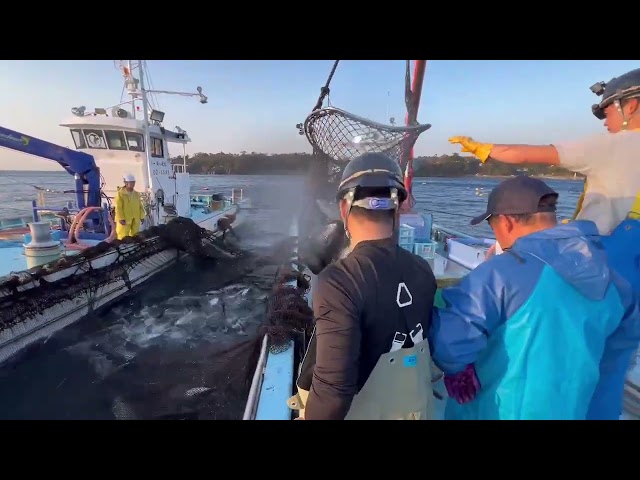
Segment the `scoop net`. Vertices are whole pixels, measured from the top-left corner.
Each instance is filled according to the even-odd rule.
[[[355,115],[334,107],[327,107],[313,111],[306,119],[303,127],[306,137],[314,149],[327,157],[333,162],[339,164],[344,164],[356,157],[366,153],[384,153],[400,163],[404,152],[410,151],[413,147],[420,134],[429,129],[432,124],[418,124],[407,126],[400,126],[386,125]]]

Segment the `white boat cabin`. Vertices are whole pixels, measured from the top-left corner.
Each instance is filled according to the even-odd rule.
[[[185,131],[175,132],[165,129],[161,124],[165,114],[152,109],[149,120],[149,134],[148,159],[146,150],[144,121],[134,118],[129,111],[114,106],[110,115],[103,109],[97,109],[95,114],[85,114],[83,110],[73,109],[76,116],[61,125],[70,129],[76,149],[93,156],[100,171],[103,183],[102,190],[109,198],[113,198],[119,187],[123,186],[123,176],[131,172],[137,180],[136,188],[139,192],[149,194],[152,200],[156,200],[165,206],[174,206],[176,215],[190,217],[190,181],[185,164],[170,165],[168,142],[185,145],[191,141]],[[161,218],[157,218],[158,223],[164,223]]]

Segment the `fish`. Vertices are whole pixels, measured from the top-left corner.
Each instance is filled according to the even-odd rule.
[[[135,412],[131,406],[125,402],[122,398],[118,396],[113,400],[112,407],[112,412],[117,420],[136,420],[137,416]]]
[[[193,397],[208,392],[212,390],[212,388],[206,387],[195,387],[190,389],[185,392],[185,397]]]

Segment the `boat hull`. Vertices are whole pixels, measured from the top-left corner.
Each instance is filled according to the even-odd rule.
[[[45,338],[83,318],[88,314],[118,299],[135,287],[141,284],[172,265],[181,257],[185,257],[189,254],[172,247],[163,249],[141,260],[128,270],[126,276],[121,275],[105,285],[94,289],[89,289],[70,299],[62,301],[42,310],[12,326],[0,331],[0,365],[33,343]],[[119,257],[134,249],[140,248],[139,244],[124,244],[119,246],[119,251],[110,250],[90,260],[91,269],[96,270],[107,268],[116,263]],[[222,232],[217,231],[216,222],[223,214],[234,213],[230,209],[197,222],[199,226],[213,232],[213,236],[221,236]],[[43,277],[46,282],[55,282],[74,275],[78,272],[78,263],[67,268]],[[241,208],[236,210],[236,218],[232,227],[239,228],[246,220],[246,213]],[[37,286],[36,280],[19,287],[19,291],[26,291]],[[145,243],[158,242],[158,237],[146,239]]]

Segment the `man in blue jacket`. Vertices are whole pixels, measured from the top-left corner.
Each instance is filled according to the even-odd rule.
[[[434,361],[445,373],[445,384],[450,397],[446,410],[446,419],[559,419],[620,418],[625,375],[632,354],[640,341],[640,306],[628,283],[610,269],[596,226],[592,221],[581,220],[558,226],[555,213],[558,194],[542,181],[522,175],[503,182],[490,193],[486,212],[472,220],[472,226],[487,220],[505,252],[486,261],[469,274],[458,285],[442,291],[446,307],[436,310],[430,334]]]

